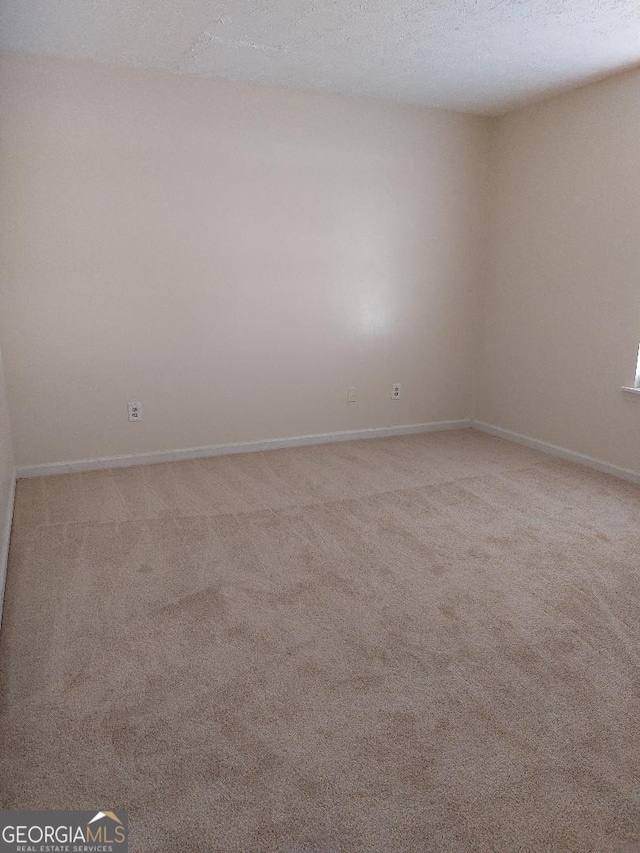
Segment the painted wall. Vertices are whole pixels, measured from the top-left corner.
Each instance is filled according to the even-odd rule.
[[[492,252],[485,303],[484,360],[476,410],[478,419],[640,472],[640,399],[621,394],[620,386],[633,384],[640,331],[640,71],[621,75],[505,116],[494,124],[490,183],[492,195]]]
[[[474,378],[470,367],[477,354],[478,252],[483,241],[481,208],[485,197],[488,120],[453,113],[81,63],[5,54],[2,59],[0,154],[2,164],[0,210],[3,283],[0,298],[0,328],[4,349],[18,465],[322,432],[470,417]],[[143,422],[128,424],[126,401],[142,401]],[[392,382],[402,381],[402,401],[391,401]],[[346,387],[357,387],[357,403],[346,403]]]
[[[14,480],[14,465],[8,405],[3,372],[2,354],[0,352],[0,615],[1,617],[7,551],[9,543],[8,528],[9,514],[12,507]]]

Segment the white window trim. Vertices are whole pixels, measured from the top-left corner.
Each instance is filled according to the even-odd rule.
[[[626,393],[633,394],[640,396],[640,345],[638,351],[634,383],[633,387],[629,386],[623,386],[621,390]]]

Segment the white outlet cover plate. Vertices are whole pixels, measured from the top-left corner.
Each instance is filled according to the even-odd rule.
[[[128,402],[128,418],[130,422],[139,422],[142,418],[142,406],[140,402]]]

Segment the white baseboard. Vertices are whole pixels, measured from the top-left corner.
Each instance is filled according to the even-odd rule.
[[[459,429],[470,428],[472,424],[470,419],[447,421],[384,427],[376,427],[359,430],[324,433],[200,447],[125,455],[85,459],[55,463],[38,464],[19,467],[16,473],[17,479],[134,466],[241,453],[253,452],[362,439],[369,439]]]
[[[540,440],[521,435],[493,425],[474,420],[471,425],[474,429],[530,447],[552,456],[564,459],[631,482],[640,484],[640,472],[614,465],[598,459]]]
[[[2,527],[0,531],[0,628],[2,621],[2,616],[6,579],[9,548],[12,524],[15,499],[15,477],[14,479],[10,494],[6,512]]]

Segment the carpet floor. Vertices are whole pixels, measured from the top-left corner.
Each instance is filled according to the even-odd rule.
[[[384,851],[616,853],[640,850],[640,488],[478,432],[461,431],[336,444],[19,481],[1,640],[0,805],[5,808],[126,809],[134,853],[202,851]]]

